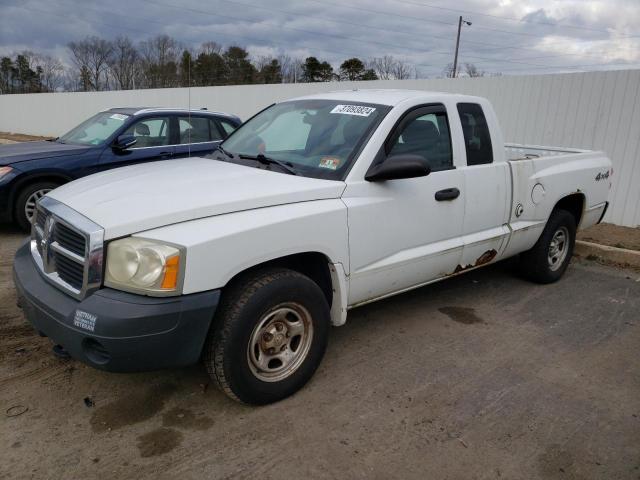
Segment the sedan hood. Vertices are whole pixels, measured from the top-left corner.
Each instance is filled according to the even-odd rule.
[[[105,229],[105,239],[110,239],[180,222],[245,210],[299,202],[335,198],[339,198],[346,185],[342,182],[302,177],[203,158],[186,159],[147,163],[113,170],[89,176],[64,185],[50,192],[49,196],[69,206]]]
[[[31,142],[22,142],[4,145],[0,145],[0,166],[4,166],[24,161],[45,158],[50,158],[65,155],[74,155],[83,153],[92,147],[81,145],[76,145],[64,144],[52,141],[33,141]]]

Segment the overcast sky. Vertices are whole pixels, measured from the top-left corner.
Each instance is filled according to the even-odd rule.
[[[136,42],[162,33],[172,36],[187,46],[195,47],[206,41],[244,46],[253,56],[286,54],[302,58],[312,55],[338,66],[344,59],[355,56],[365,59],[386,54],[400,58],[415,66],[421,76],[438,76],[453,56],[458,16],[473,23],[463,28],[459,62],[474,62],[482,71],[514,74],[640,67],[640,0],[251,0],[84,0],[0,0],[0,54],[29,50],[53,54],[68,64],[67,43],[93,34],[110,39],[126,34]]]

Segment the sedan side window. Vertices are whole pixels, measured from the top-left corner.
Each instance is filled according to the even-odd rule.
[[[407,123],[395,140],[388,155],[409,154],[419,155],[425,158],[433,171],[444,170],[453,168],[453,162],[451,150],[451,141],[446,112],[437,112],[418,116]]]
[[[206,118],[194,116],[181,116],[179,119],[179,124],[180,144],[199,143],[222,140],[221,132]]]
[[[125,135],[132,135],[138,140],[133,148],[140,148],[162,146],[169,144],[169,117],[149,117],[134,123],[125,133]]]
[[[232,124],[224,120],[219,120],[219,122],[226,134],[226,136],[228,136],[238,127],[236,127]]]

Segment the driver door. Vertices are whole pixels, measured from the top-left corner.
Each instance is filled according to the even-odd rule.
[[[121,150],[114,148],[106,148],[100,158],[98,167],[101,171],[143,162],[171,159],[174,152],[174,146],[171,141],[170,120],[169,116],[154,116],[140,119],[132,124],[127,130],[119,135],[133,135],[137,140],[136,144],[125,150]]]
[[[381,157],[386,161],[393,161],[393,155],[407,154],[420,155],[426,158],[433,170],[427,177],[371,182],[364,180],[349,184],[342,197],[348,208],[350,256],[350,272],[349,305],[355,305],[421,285],[453,273],[461,260],[463,247],[462,234],[464,211],[464,173],[455,169],[447,113],[444,105],[429,105],[412,109],[407,112],[387,140],[377,159]]]

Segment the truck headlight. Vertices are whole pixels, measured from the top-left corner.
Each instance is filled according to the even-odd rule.
[[[107,249],[105,282],[105,286],[137,293],[144,293],[152,295],[167,295],[180,293],[182,277],[182,268],[184,264],[184,250],[172,245],[168,245],[157,241],[133,237],[128,237],[110,242]]]

